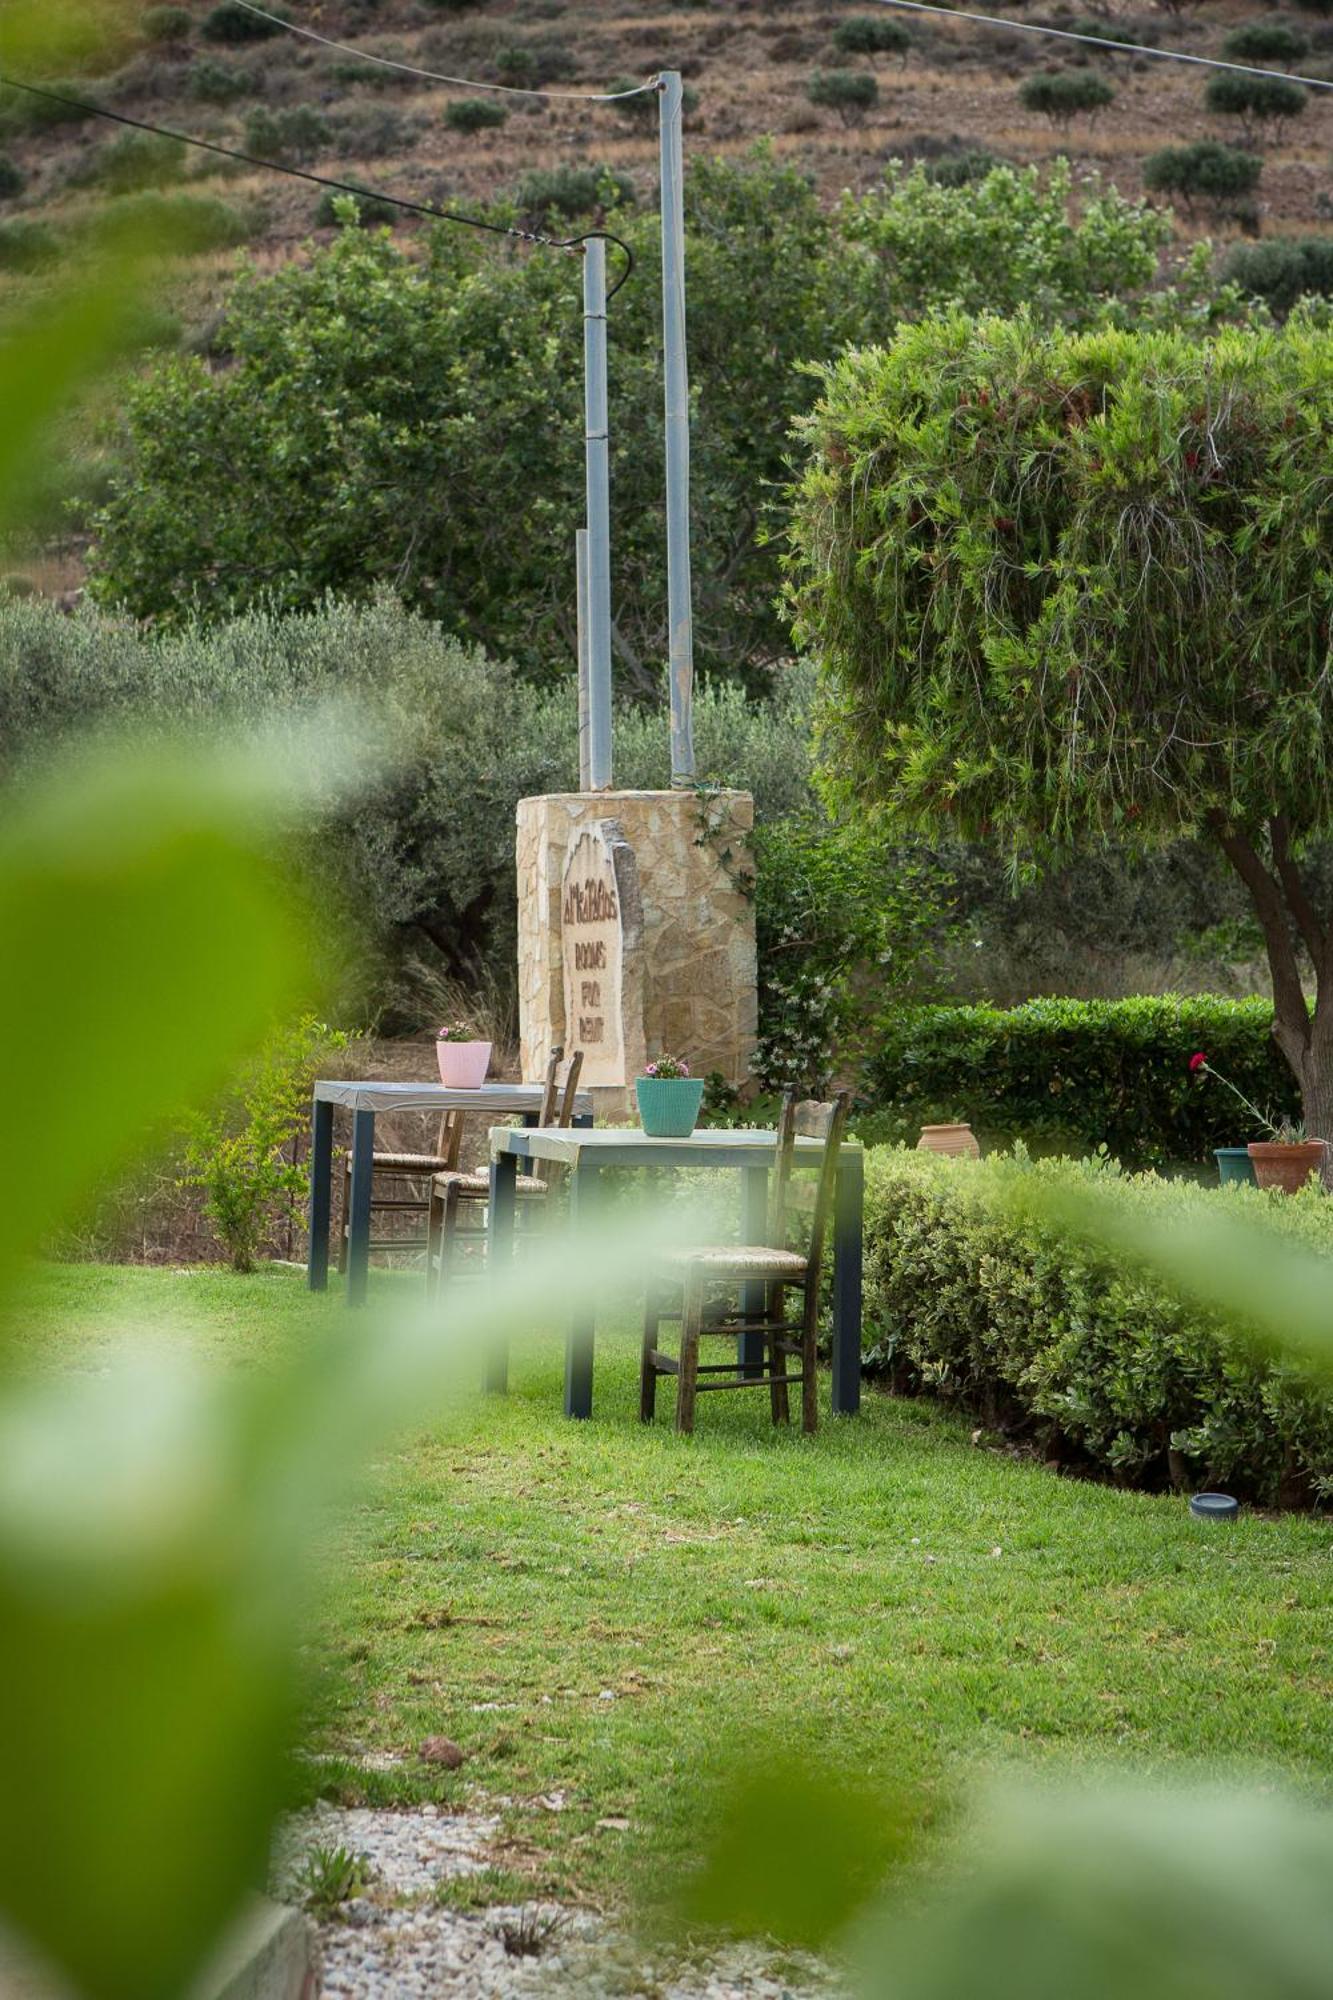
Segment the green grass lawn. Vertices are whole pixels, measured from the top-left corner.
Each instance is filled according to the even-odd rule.
[[[1215,1772],[1262,1765],[1328,1797],[1333,1760],[1333,1673],[1328,1648],[1333,1529],[1311,1517],[1246,1518],[1229,1530],[1192,1523],[1182,1502],[1080,1484],[972,1444],[968,1424],[930,1406],[870,1394],[858,1420],[827,1423],[814,1439],[770,1430],[764,1395],[707,1398],[692,1442],[673,1435],[668,1392],[656,1430],[638,1425],[635,1335],[626,1322],[599,1338],[595,1420],[579,1426],[562,1419],[559,1327],[515,1359],[510,1396],[475,1400],[381,1459],[335,1542],[333,1578],[309,1706],[310,1782],[347,1801],[504,1800],[505,1864],[530,1883],[612,1905],[695,1852],[701,1799],[726,1768],[777,1744],[805,1771],[842,1767],[889,1786],[917,1785],[940,1824],[983,1775],[1020,1766],[1054,1769],[1108,1762],[1160,1771],[1192,1760]],[[27,1354],[90,1362],[105,1342],[96,1318],[151,1331],[189,1320],[201,1349],[227,1364],[265,1364],[290,1341],[316,1336],[301,1275],[58,1268],[42,1274],[25,1329]],[[421,1762],[417,1747],[432,1733],[452,1736],[468,1755],[457,1775]]]

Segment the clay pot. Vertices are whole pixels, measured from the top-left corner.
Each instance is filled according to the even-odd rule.
[[[917,1144],[917,1149],[955,1157],[981,1157],[979,1144],[969,1125],[965,1122],[924,1126]]]
[[[1262,1188],[1277,1188],[1288,1193],[1295,1193],[1305,1186],[1312,1173],[1318,1174],[1322,1170],[1326,1147],[1323,1139],[1296,1143],[1254,1142],[1247,1147],[1258,1185]]]

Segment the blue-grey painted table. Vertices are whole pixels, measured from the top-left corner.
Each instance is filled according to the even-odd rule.
[[[631,1167],[677,1170],[702,1167],[739,1171],[742,1183],[741,1241],[763,1242],[767,1219],[768,1177],[776,1155],[777,1133],[758,1129],[705,1129],[686,1139],[652,1139],[637,1129],[498,1128],[491,1131],[490,1258],[492,1269],[511,1253],[516,1207],[516,1179],[521,1162],[549,1161],[569,1168],[571,1227],[586,1230],[596,1213],[599,1174],[605,1169]],[[848,1142],[840,1150],[834,1220],[832,1402],[834,1414],[853,1415],[859,1410],[862,1318],[863,1154],[860,1145]],[[580,1303],[567,1336],[565,1413],[580,1418],[591,1416],[595,1327],[591,1305]],[[744,1371],[763,1374],[762,1334],[740,1336],[739,1361]],[[503,1391],[507,1381],[507,1352],[499,1347],[487,1359],[487,1387]],[[764,1287],[747,1285],[741,1305],[758,1319],[764,1317]],[[818,1140],[797,1138],[796,1162],[814,1163],[823,1153]]]
[[[541,1083],[493,1083],[470,1089],[454,1089],[436,1083],[320,1080],[314,1087],[311,1135],[308,1282],[313,1291],[327,1287],[332,1197],[333,1118],[338,1106],[351,1111],[353,1123],[347,1273],[347,1304],[364,1304],[368,1274],[375,1117],[382,1112],[425,1112],[440,1115],[453,1109],[478,1114],[522,1116],[534,1125],[542,1107],[544,1087]],[[574,1116],[583,1123],[591,1123],[593,1101],[587,1092],[578,1093]]]

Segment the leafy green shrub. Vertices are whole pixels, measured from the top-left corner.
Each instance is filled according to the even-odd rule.
[[[409,151],[416,144],[418,133],[416,121],[405,117],[397,110],[383,103],[351,104],[336,111],[328,121],[332,143],[345,155],[367,159],[379,159]]]
[[[107,142],[74,169],[69,176],[72,185],[98,185],[110,193],[128,193],[162,186],[181,177],[185,169],[186,147],[184,141],[130,130]]]
[[[1307,108],[1309,93],[1302,85],[1277,77],[1251,76],[1223,72],[1210,77],[1204,89],[1204,104],[1209,111],[1238,119],[1245,135],[1256,138],[1265,132],[1276,134],[1288,119],[1302,115]]]
[[[316,158],[331,145],[332,137],[329,121],[311,105],[298,105],[276,110],[259,106],[247,116],[244,129],[245,150],[267,159],[288,163],[304,163]]]
[[[329,189],[322,194],[315,209],[313,220],[317,227],[337,226],[347,223],[365,228],[396,225],[403,220],[404,211],[393,202],[371,194],[352,196]]]
[[[27,273],[38,271],[53,263],[58,258],[60,246],[56,232],[47,225],[22,217],[0,222],[0,271]]]
[[[1333,297],[1333,240],[1321,237],[1275,238],[1263,243],[1234,245],[1223,264],[1223,278],[1238,285],[1246,293],[1263,299],[1277,316],[1285,316],[1302,296]]]
[[[1310,44],[1308,36],[1278,16],[1242,23],[1226,35],[1221,45],[1221,53],[1224,58],[1240,62],[1299,61],[1309,53]]]
[[[889,53],[905,59],[912,46],[912,34],[903,24],[885,16],[862,16],[850,16],[838,24],[833,33],[834,44],[843,54],[863,54],[873,58],[876,54]]]
[[[846,127],[860,125],[879,100],[879,81],[868,71],[833,70],[816,72],[807,80],[806,95],[811,103],[821,108],[834,110]]]
[[[1116,90],[1106,79],[1092,72],[1057,71],[1043,73],[1024,79],[1019,88],[1019,99],[1025,109],[1046,116],[1054,124],[1066,129],[1077,115],[1093,115],[1113,101]]]
[[[534,223],[551,213],[571,221],[600,209],[627,205],[635,199],[635,186],[628,175],[604,165],[579,166],[567,164],[550,169],[537,169],[526,174],[518,185],[515,197],[520,214]]]
[[[444,111],[444,123],[448,129],[467,134],[498,128],[506,123],[508,114],[505,106],[493,98],[462,98],[449,103]]]
[[[1091,1173],[1113,1211],[1160,1229],[1228,1201],[1267,1219],[1291,1243],[1327,1256],[1333,1283],[1333,1210],[1318,1194],[1271,1201],[1254,1189],[1219,1190],[1149,1177],[1124,1178],[1075,1163],[954,1162],[882,1147],[867,1155],[865,1335],[874,1359],[892,1368],[898,1384],[961,1400],[991,1425],[1034,1432],[1044,1455],[1073,1461],[1122,1484],[1190,1488],[1211,1483],[1267,1503],[1304,1502],[1333,1488],[1333,1402],[1288,1365],[1242,1346],[1221,1316],[1130,1267],[1112,1252],[1072,1245],[1041,1207],[1066,1189],[1086,1190]]]
[[[84,81],[55,80],[48,85],[55,97],[37,97],[0,82],[0,131],[15,133],[38,132],[63,126],[79,124],[96,115],[97,96]]]
[[[911,1007],[881,1018],[868,1072],[871,1098],[899,1108],[955,1115],[1004,1140],[1060,1140],[1093,1150],[1102,1145],[1126,1166],[1139,1167],[1173,1161],[1211,1162],[1212,1149],[1263,1135],[1242,1129],[1243,1118],[1226,1092],[1201,1086],[1188,1067],[1190,1055],[1199,1050],[1253,1102],[1280,1115],[1300,1115],[1297,1088],[1273,1041],[1269,1001],[1166,996],[1114,1001],[1037,999],[1008,1010],[979,1005]]]
[[[146,9],[140,18],[140,30],[146,40],[152,43],[166,45],[178,44],[188,39],[192,28],[192,17],[186,8],[174,5],[155,5]]]
[[[1221,210],[1253,193],[1262,174],[1262,161],[1257,155],[1204,139],[1184,146],[1165,148],[1145,158],[1143,169],[1144,186],[1151,191],[1182,197],[1189,208],[1199,199]]]
[[[256,80],[247,69],[209,58],[204,58],[192,64],[186,74],[185,87],[187,95],[198,102],[223,105],[255,93]]]
[[[982,148],[966,148],[959,151],[945,153],[924,163],[922,170],[927,180],[934,185],[950,189],[966,187],[983,180],[1004,164],[997,156]]]
[[[616,99],[608,108],[628,123],[646,127],[656,125],[659,116],[657,95],[653,90],[643,90],[644,77],[621,74],[608,81],[604,87],[605,92]],[[687,85],[682,98],[682,108],[686,109],[684,97],[690,93]]]
[[[239,246],[255,233],[256,217],[217,197],[175,192],[144,191],[101,204],[86,224],[86,234],[104,239],[118,235],[137,244],[151,243],[155,254],[191,256]]]
[[[237,45],[270,39],[283,31],[279,23],[251,12],[235,0],[222,0],[204,17],[202,32],[205,39],[217,43]],[[280,9],[275,6],[268,9],[271,14],[279,13]]]
[[[184,1185],[202,1189],[206,1214],[227,1250],[233,1270],[249,1273],[267,1236],[309,1199],[309,1165],[298,1158],[298,1141],[308,1123],[312,1085],[322,1063],[347,1044],[347,1037],[308,1015],[275,1035],[239,1077],[226,1103],[193,1118],[187,1131]]]
[[[568,44],[542,38],[536,41],[509,44],[501,49],[495,59],[496,79],[517,88],[536,88],[577,77],[580,63]]]
[[[11,199],[21,194],[26,184],[25,176],[19,167],[8,157],[0,156],[0,200]]]

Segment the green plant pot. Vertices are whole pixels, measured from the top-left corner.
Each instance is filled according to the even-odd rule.
[[[1220,1184],[1237,1183],[1255,1184],[1255,1175],[1247,1145],[1214,1148]]]
[[[636,1079],[636,1096],[641,1125],[645,1135],[660,1138],[686,1138],[694,1131],[701,1104],[704,1086],[703,1079],[683,1078],[660,1078],[643,1076]]]

